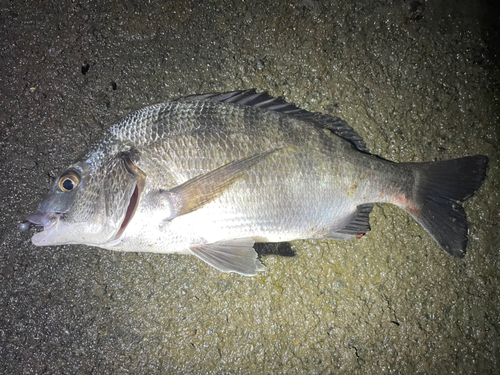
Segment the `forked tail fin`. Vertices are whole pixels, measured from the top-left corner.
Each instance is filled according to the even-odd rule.
[[[468,224],[464,210],[460,202],[472,196],[481,185],[485,177],[488,161],[487,156],[470,156],[457,159],[443,161],[412,164],[417,170],[415,176],[415,185],[412,202],[405,209],[423,226],[442,248],[455,257],[461,258],[465,256],[467,243]]]

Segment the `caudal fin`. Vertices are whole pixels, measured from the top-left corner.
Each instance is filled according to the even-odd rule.
[[[472,196],[481,185],[485,177],[488,161],[487,156],[470,156],[452,160],[412,164],[417,169],[416,178],[416,185],[413,196],[413,201],[406,209],[430,234],[444,250],[453,256],[461,258],[465,256],[467,243],[468,224],[464,210],[460,202]]]

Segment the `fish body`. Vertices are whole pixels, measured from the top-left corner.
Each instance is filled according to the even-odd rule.
[[[284,242],[300,239],[346,239],[362,235],[369,230],[369,215],[374,203],[392,203],[406,210],[453,256],[464,257],[467,240],[467,222],[460,202],[474,193],[480,186],[485,176],[488,159],[482,155],[446,161],[426,163],[393,163],[370,154],[360,136],[343,121],[335,117],[307,112],[264,93],[258,94],[253,90],[218,94],[198,95],[144,108],[109,129],[100,141],[95,143],[84,157],[62,173],[36,212],[27,218],[31,224],[44,226],[44,230],[35,234],[32,239],[34,245],[83,244],[114,250],[193,254],[222,271],[253,275],[263,267],[253,248],[255,242]]]

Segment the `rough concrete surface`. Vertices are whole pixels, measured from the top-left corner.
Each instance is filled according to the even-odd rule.
[[[210,1],[2,1],[0,5],[0,283],[0,372],[6,374],[155,374],[193,374],[462,373],[500,373],[500,233],[499,108],[498,12],[485,1],[401,1]],[[306,109],[341,116],[364,137],[373,153],[397,162],[439,160],[482,153],[491,159],[486,183],[465,206],[470,224],[468,255],[455,260],[439,249],[430,236],[403,211],[388,205],[377,206],[372,215],[372,231],[362,239],[351,241],[295,241],[296,257],[265,256],[266,271],[253,278],[221,273],[193,257],[112,252],[83,246],[33,247],[29,233],[20,233],[17,227],[43,198],[55,176],[77,157],[101,131],[135,109],[184,95],[247,88],[266,90]]]

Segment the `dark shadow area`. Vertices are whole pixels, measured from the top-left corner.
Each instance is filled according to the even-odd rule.
[[[254,248],[260,257],[264,256],[275,255],[286,257],[294,257],[296,254],[289,242],[280,242],[278,243],[255,243]]]

